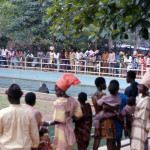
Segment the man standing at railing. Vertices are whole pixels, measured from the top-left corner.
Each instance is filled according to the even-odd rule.
[[[76,62],[77,70],[80,71],[80,60],[81,58],[79,50],[77,50],[75,57],[76,58]]]
[[[150,68],[150,51],[147,56],[146,63],[148,68]]]
[[[49,64],[50,62],[50,67],[53,68],[54,58],[54,53],[55,47],[54,46],[50,46],[50,59]]]
[[[4,67],[3,65],[6,65],[6,54],[8,51],[4,46],[2,49],[2,65]]]
[[[106,68],[103,68],[103,72],[106,73],[107,73],[107,69],[108,65],[107,61],[108,59],[108,53],[105,49],[104,52],[102,55],[102,62],[103,60],[102,66]]]
[[[57,65],[57,72],[59,72],[60,66],[60,53],[57,51],[55,51],[54,54],[54,59],[57,61],[55,61]]]
[[[108,56],[108,60],[107,60],[109,64],[108,67],[109,65],[109,74],[112,75],[111,73],[114,73],[114,69],[113,71],[115,59],[115,54],[111,48],[110,51],[110,52]]]
[[[75,63],[75,56],[76,54],[73,49],[72,49],[70,53],[70,60],[71,70],[75,70],[75,65],[74,67]]]
[[[33,58],[34,56],[31,52],[31,50],[28,50],[27,59],[27,63],[30,68],[31,66],[31,62],[33,62]],[[29,63],[28,64],[28,62],[29,62]]]

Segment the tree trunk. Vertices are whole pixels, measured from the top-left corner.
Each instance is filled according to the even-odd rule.
[[[52,38],[52,42],[54,47],[55,47],[55,36],[53,34]]]
[[[136,39],[136,43],[134,47],[134,51],[136,51],[139,46],[140,48],[141,41],[142,41],[138,36]]]
[[[113,49],[113,43],[111,38],[108,40],[108,44],[109,50],[112,49]]]
[[[96,37],[95,44],[95,50],[97,50],[97,39]]]

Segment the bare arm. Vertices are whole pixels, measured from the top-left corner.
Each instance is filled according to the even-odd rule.
[[[40,126],[50,126],[58,124],[62,123],[61,122],[55,121],[46,121],[41,123],[43,124]]]

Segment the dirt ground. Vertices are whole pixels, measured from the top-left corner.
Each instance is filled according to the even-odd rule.
[[[47,94],[43,93],[35,92],[36,96],[36,100],[37,100],[35,107],[42,113],[42,120],[44,121],[51,120],[53,119],[54,107],[53,108],[54,104],[55,99],[56,101],[56,96],[53,94]],[[7,101],[7,103],[8,103],[6,94],[5,93],[5,92],[7,89],[0,88],[0,96],[4,97],[5,100],[2,101]],[[23,91],[23,93],[24,93],[22,98],[21,99],[21,103],[26,103],[24,102],[24,98],[25,94],[29,91]],[[91,100],[88,100],[88,102],[92,105]],[[5,108],[8,104],[5,104],[4,106]],[[92,106],[93,111],[94,114],[94,110]]]

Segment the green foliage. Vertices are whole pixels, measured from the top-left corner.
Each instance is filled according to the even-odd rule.
[[[0,47],[3,47],[4,46],[5,48],[8,42],[9,38],[8,38],[4,35],[2,34],[0,37]]]
[[[123,39],[127,39],[128,37],[128,31],[134,32],[138,32],[138,35],[142,38],[146,39],[147,40],[149,38],[148,33],[148,29],[150,26],[150,1],[148,0],[142,0],[144,1],[136,0],[86,0],[82,1],[78,0],[66,0],[62,2],[62,1],[55,0],[57,1],[54,1],[54,7],[48,8],[47,11],[47,16],[46,18],[50,19],[53,24],[51,28],[50,29],[54,32],[59,32],[63,30],[65,30],[65,35],[68,31],[72,31],[75,37],[80,34],[85,32],[91,35],[89,36],[100,36],[103,38],[110,38],[110,34],[115,40],[116,38]],[[93,31],[90,30],[86,28],[90,28],[90,26],[94,27]],[[71,22],[68,25],[67,22]]]
[[[16,6],[17,6],[14,11],[16,12],[15,19],[14,17],[14,22],[11,23],[9,28],[8,31],[10,33],[14,35],[17,40],[22,40],[26,38],[30,38],[30,39],[35,36],[39,36],[43,38],[47,37],[49,28],[48,26],[48,22],[46,22],[43,18],[43,17],[45,14],[45,6],[42,6],[42,2],[41,4],[38,0],[24,0],[20,1],[16,0],[13,0],[12,3]],[[19,38],[19,39],[16,38],[20,37]]]
[[[3,34],[7,34],[5,33],[7,28],[9,27],[10,23],[11,22],[13,17],[15,13],[14,11],[15,5],[14,5],[8,0],[1,0],[0,3],[0,15],[1,13],[0,18],[0,37],[2,33]]]

